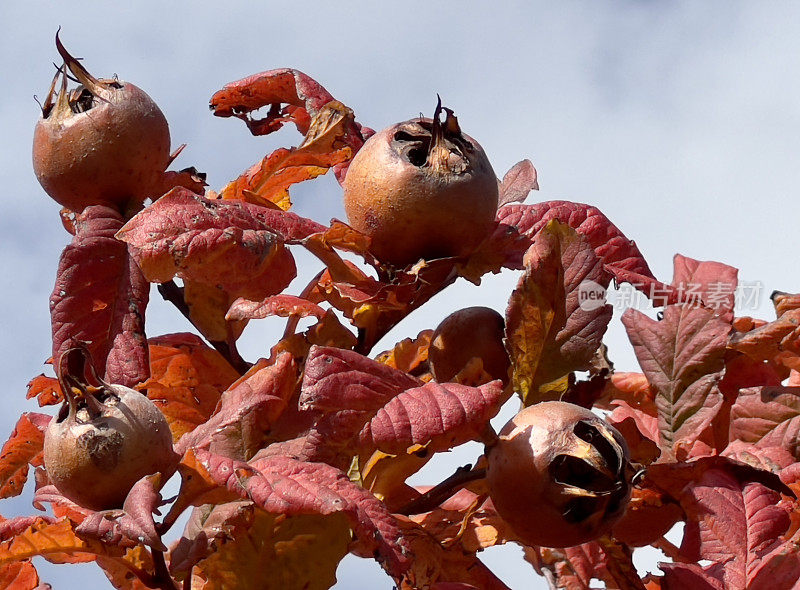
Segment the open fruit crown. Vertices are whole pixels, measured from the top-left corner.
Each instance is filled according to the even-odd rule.
[[[241,118],[254,135],[265,135],[291,122],[304,137],[298,147],[275,150],[218,191],[207,191],[194,171],[163,172],[161,152],[155,154],[161,176],[143,192],[66,205],[65,226],[74,236],[61,255],[51,306],[53,360],[81,346],[100,381],[126,387],[155,404],[169,427],[177,463],[138,478],[124,497],[96,509],[62,491],[42,459],[50,415],[23,413],[0,453],[0,497],[20,495],[34,466],[34,505],[45,512],[5,519],[0,525],[0,578],[18,588],[36,588],[40,580],[31,559],[37,555],[58,563],[95,561],[116,588],[325,588],[334,584],[337,565],[348,552],[377,559],[399,588],[507,588],[479,558],[480,551],[509,541],[521,544],[532,567],[558,587],[587,588],[594,578],[613,588],[789,588],[800,576],[798,482],[800,391],[800,295],[776,293],[774,320],[735,317],[736,268],[677,256],[672,283],[657,281],[637,247],[594,206],[564,201],[523,203],[537,183],[533,165],[524,159],[497,182],[497,211],[480,240],[463,253],[399,262],[381,260],[368,234],[339,220],[325,224],[291,213],[290,186],[333,170],[340,182],[372,132],[313,79],[294,69],[266,71],[226,85],[210,99],[215,116]],[[541,507],[520,502],[510,511],[499,497],[533,480],[485,476],[504,434],[496,435],[489,422],[509,398],[517,394],[528,411],[551,399],[596,409],[616,431],[595,426],[600,438],[568,428],[579,446],[591,438],[596,454],[560,449],[534,481],[575,494],[622,490],[611,525],[599,527],[577,547],[552,548],[536,545],[523,530]],[[508,379],[495,379],[479,352],[444,382],[433,380],[427,356],[433,333],[428,329],[376,355],[373,347],[403,318],[462,277],[479,285],[482,275],[512,270],[520,276],[505,308],[503,336],[509,362]],[[631,308],[621,318],[643,371],[615,372],[602,342],[614,309],[603,298],[612,280],[634,286],[661,308],[658,320]],[[408,479],[439,453],[475,439],[486,444],[488,454],[429,489],[411,485]],[[144,320],[151,282],[193,325],[194,332],[145,337]],[[254,363],[241,358],[235,343],[249,321],[277,315],[288,319],[282,337]],[[27,396],[43,406],[61,404],[77,385],[44,375],[32,379]],[[308,249],[323,267],[305,288],[286,292],[296,273],[293,249]],[[631,560],[636,548],[648,544],[665,552],[660,572],[641,578]],[[162,486],[173,468],[181,481],[177,494],[164,499]],[[606,521],[591,512],[604,502],[581,502],[580,522]],[[548,519],[576,516],[556,495]],[[678,522],[685,522],[680,542],[667,541],[665,534]],[[58,100],[82,104],[89,97],[61,90]],[[171,530],[186,511],[191,513],[182,534]],[[587,284],[602,295],[585,305]],[[530,453],[554,452],[529,445]]]

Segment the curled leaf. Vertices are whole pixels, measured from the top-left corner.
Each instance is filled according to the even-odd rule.
[[[629,282],[648,296],[666,295],[670,303],[678,298],[672,288],[656,280],[635,243],[630,240],[594,206],[566,201],[549,201],[532,205],[510,204],[499,208],[496,218],[497,225],[492,235],[485,240],[471,259],[467,276],[481,275],[486,272],[497,272],[502,268],[523,269],[523,255],[533,243],[537,233],[554,220],[567,225],[585,237],[608,272],[619,282]]]
[[[16,496],[20,494],[27,479],[29,465],[37,466],[42,464],[42,452],[44,441],[44,432],[51,419],[48,415],[36,413],[24,413],[18,420],[12,433],[0,451],[0,498],[6,498]]]
[[[510,299],[506,315],[506,345],[511,357],[515,390],[521,394],[527,405],[546,398],[539,391],[540,387],[567,376],[571,371],[588,369],[591,361],[599,347],[613,311],[612,307],[604,303],[604,290],[610,281],[610,277],[586,240],[569,227],[557,222],[553,222],[542,230],[524,259],[526,269]],[[581,297],[589,291],[599,293],[599,300],[587,303]]]
[[[90,537],[112,545],[130,548],[143,543],[159,551],[166,551],[166,547],[157,532],[153,514],[157,512],[162,500],[159,490],[162,484],[162,474],[155,474],[141,478],[132,488],[125,500],[122,510],[108,510],[91,513],[76,527],[75,532],[85,538]]]
[[[312,120],[304,141],[299,147],[290,149],[280,148],[270,154],[220,191],[218,198],[241,200],[263,206],[275,206],[287,211],[291,205],[289,197],[289,186],[325,174],[330,168],[348,162],[360,143],[354,146],[348,145],[348,134],[353,128],[354,120],[352,111],[337,101],[331,101],[322,107]]]
[[[498,205],[503,206],[511,203],[522,202],[526,199],[531,190],[539,190],[536,170],[530,160],[525,159],[519,162],[512,167],[504,176],[500,186]]]
[[[312,316],[320,320],[325,314],[325,310],[314,303],[303,298],[285,294],[278,294],[259,301],[252,301],[242,298],[237,299],[231,306],[227,313],[226,318],[231,320],[260,319],[271,316],[290,317],[305,317]]]
[[[267,209],[246,203],[204,199],[182,188],[176,188],[129,221],[117,234],[118,238],[128,243],[135,258],[149,281],[164,282],[176,277],[219,286],[227,292],[256,299],[281,292],[295,276],[294,260],[283,245],[286,240],[299,239],[322,228],[318,224],[283,211]]]
[[[77,345],[85,346],[89,350],[96,372],[110,382],[133,386],[145,380],[148,376],[147,347],[144,332],[145,312],[149,297],[149,285],[129,253],[127,245],[115,239],[115,234],[123,226],[123,219],[117,211],[104,206],[90,206],[77,216],[76,233],[72,241],[63,251],[59,264],[56,283],[50,301],[54,359],[60,359],[64,351]]]

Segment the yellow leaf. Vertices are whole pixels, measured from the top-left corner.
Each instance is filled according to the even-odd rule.
[[[61,554],[72,555],[78,553],[109,556],[120,556],[124,554],[123,548],[104,544],[98,540],[80,537],[73,531],[73,524],[69,519],[65,518],[51,524],[44,519],[39,519],[26,529],[12,538],[0,544],[0,565],[37,556],[57,556]]]
[[[250,519],[243,525],[237,526],[225,536],[214,540],[211,555],[197,564],[195,570],[197,577],[204,581],[203,590],[326,590],[336,582],[335,574],[339,561],[346,555],[351,536],[347,519],[341,513],[325,516],[318,515],[274,516],[251,506]]]
[[[231,339],[235,341],[241,334],[247,324],[247,320],[227,321],[225,315],[236,297],[216,286],[184,279],[184,299],[189,308],[191,321],[209,341],[227,342]]]

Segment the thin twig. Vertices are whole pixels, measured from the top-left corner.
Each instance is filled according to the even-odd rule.
[[[429,512],[440,505],[469,483],[484,478],[486,474],[486,469],[475,469],[470,465],[466,465],[458,468],[452,475],[400,509],[395,512],[405,515],[418,514]]]
[[[164,300],[172,303],[191,324],[202,334],[202,330],[198,327],[192,319],[189,307],[186,303],[183,294],[183,289],[172,280],[162,283],[158,285],[158,290]],[[207,342],[213,347],[241,374],[245,374],[251,365],[242,359],[235,347],[224,341],[217,341],[206,338]]]

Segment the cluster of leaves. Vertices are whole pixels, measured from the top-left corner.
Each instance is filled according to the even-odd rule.
[[[372,131],[356,123],[352,112],[302,72],[282,68],[227,85],[210,100],[215,115],[240,117],[255,135],[271,133],[291,121],[305,138],[297,148],[276,150],[216,193],[186,173],[165,177],[166,193],[130,218],[98,205],[64,219],[74,237],[63,253],[51,301],[54,359],[71,346],[88,343],[98,374],[146,393],[166,415],[180,459],[178,495],[164,500],[159,473],[139,480],[120,509],[94,512],[68,501],[50,484],[42,464],[43,432],[51,417],[37,412],[23,413],[0,455],[0,498],[21,494],[31,467],[35,468],[34,506],[44,513],[0,521],[0,585],[23,589],[40,585],[31,557],[41,556],[54,563],[96,562],[116,588],[328,588],[334,583],[337,564],[348,552],[377,559],[399,588],[507,588],[477,557],[484,548],[518,540],[494,510],[481,481],[461,471],[428,491],[405,483],[437,453],[490,435],[489,421],[515,391],[526,405],[556,398],[603,410],[628,441],[633,459],[646,468],[626,515],[608,536],[567,550],[525,546],[526,559],[555,586],[581,590],[598,578],[614,589],[787,587],[800,577],[800,443],[800,295],[775,295],[775,321],[733,317],[736,269],[677,256],[672,284],[657,281],[638,249],[596,207],[564,201],[522,204],[537,182],[533,165],[523,160],[504,175],[495,229],[470,257],[423,261],[404,269],[385,267],[369,253],[369,239],[338,220],[326,226],[290,212],[289,186],[333,170],[341,180],[351,159]],[[488,380],[479,363],[469,363],[449,384],[432,381],[426,360],[431,330],[372,357],[374,345],[405,316],[460,278],[479,283],[483,275],[507,269],[522,271],[506,311],[506,343],[513,364],[510,384]],[[612,315],[611,305],[580,306],[580,285],[589,280],[605,288],[613,281],[631,283],[664,306],[657,320],[633,309],[621,316],[643,372],[616,373],[606,361],[602,339]],[[144,337],[144,319],[150,282],[182,312],[200,333]],[[240,358],[235,343],[248,321],[277,315],[288,319],[283,337],[253,365]],[[324,267],[298,295],[283,293],[297,274],[291,248],[306,248]],[[648,544],[663,550],[672,561],[660,565],[663,575],[640,578],[631,560],[634,549]],[[64,397],[54,377],[33,378],[27,394],[42,406],[58,404]],[[164,536],[187,509],[192,512],[183,534],[167,548]],[[663,537],[679,521],[686,522],[680,547]],[[363,266],[342,257],[341,251],[362,257]],[[268,105],[268,115],[258,120],[252,113]]]

